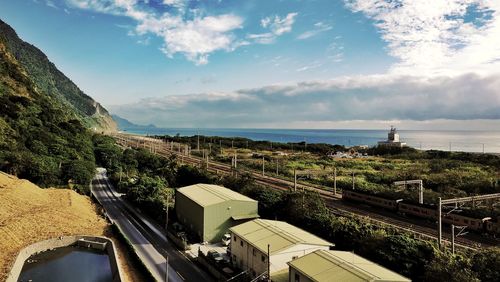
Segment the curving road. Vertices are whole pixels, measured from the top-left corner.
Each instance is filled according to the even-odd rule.
[[[105,169],[99,168],[96,175],[92,181],[91,187],[91,191],[94,196],[104,208],[108,216],[118,227],[129,240],[139,257],[157,281],[166,281],[166,259],[168,256],[168,281],[180,282],[185,281],[214,281],[212,277],[207,273],[199,268],[181,252],[169,243],[165,235],[164,229],[154,222],[143,215],[121,198],[119,194],[114,190],[107,177]]]

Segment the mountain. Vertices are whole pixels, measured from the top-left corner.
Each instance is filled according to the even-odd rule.
[[[116,131],[116,125],[106,109],[82,91],[51,62],[43,52],[36,47],[20,39],[14,29],[4,22],[0,20],[0,35],[7,49],[24,69],[38,91],[54,98],[58,100],[73,111],[78,119],[81,120],[86,127],[104,131]]]
[[[112,115],[113,120],[115,120],[118,126],[118,129],[122,131],[144,131],[157,129],[159,128],[152,124],[148,125],[140,125],[133,123],[128,120],[117,115]]]
[[[85,95],[68,79],[51,64],[43,53],[34,47],[18,39],[12,29],[2,22],[0,26],[0,170],[10,173],[42,186],[66,186],[70,184],[73,188],[85,191],[95,172],[95,161],[93,150],[92,134],[88,127],[93,124],[104,130],[109,130],[116,126],[105,110],[89,97]]]

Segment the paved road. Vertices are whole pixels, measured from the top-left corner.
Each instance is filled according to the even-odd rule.
[[[106,170],[101,168],[98,171],[92,182],[91,189],[93,194],[105,209],[110,219],[119,227],[129,240],[135,249],[138,255],[153,275],[157,281],[165,281],[166,273],[166,257],[168,257],[169,266],[168,273],[168,281],[180,282],[185,281],[213,281],[213,278],[207,273],[200,269],[181,252],[171,245],[165,235],[164,230],[154,222],[139,212],[122,199],[109,182],[106,174]]]

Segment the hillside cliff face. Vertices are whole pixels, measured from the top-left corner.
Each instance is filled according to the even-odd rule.
[[[39,68],[32,67],[31,74],[10,50],[5,34],[0,31],[0,170],[4,171],[29,180],[41,186],[66,186],[70,183],[75,189],[86,189],[95,171],[95,161],[93,151],[92,134],[88,129],[89,123],[99,121],[100,128],[113,128],[114,122],[107,124],[101,117],[108,113],[87,96],[77,96],[75,91],[69,96],[87,106],[78,109],[65,98],[62,86],[55,87],[59,83],[67,83],[66,87],[74,89],[71,82],[60,73],[48,74],[44,71],[56,71],[55,67]],[[43,87],[37,86],[36,80],[41,84],[52,87],[51,95],[46,94]],[[37,56],[29,57],[32,65],[43,65]],[[41,72],[33,75],[34,68]]]
[[[38,92],[48,95],[58,100],[63,104],[71,109],[77,119],[81,120],[84,125],[89,128],[94,128],[99,131],[116,131],[117,127],[107,110],[89,96],[84,93],[50,61],[44,53],[34,46],[20,39],[14,30],[7,24],[0,20],[0,36],[8,52],[13,55],[16,60],[26,72]]]

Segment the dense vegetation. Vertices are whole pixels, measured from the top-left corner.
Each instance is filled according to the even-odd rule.
[[[61,102],[39,92],[23,68],[7,49],[4,43],[5,38],[0,34],[0,170],[5,171],[30,180],[42,186],[56,185],[66,185],[70,183],[80,190],[86,190],[95,170],[94,158],[90,133]]]
[[[254,141],[243,138],[232,138],[197,136],[188,137],[172,136],[156,136],[168,141],[181,142],[192,146],[194,155],[209,154],[214,160],[230,164],[234,155],[238,155],[238,168],[262,171],[262,162],[265,161],[265,174],[292,180],[295,170],[313,170],[331,173],[324,175],[303,175],[298,180],[331,189],[334,185],[333,170],[337,171],[336,189],[351,189],[353,185],[353,173],[355,189],[393,199],[404,199],[409,202],[418,202],[417,189],[396,187],[392,184],[396,181],[415,179],[422,179],[424,184],[424,202],[432,204],[437,202],[438,197],[449,198],[500,192],[499,178],[500,156],[474,153],[434,151],[421,151],[411,148],[386,148],[382,147],[362,148],[347,148],[328,144],[282,143],[263,141]],[[493,207],[472,209],[464,208],[463,214],[479,217],[491,216],[495,218],[500,214],[500,209]],[[342,152],[350,153],[355,158],[333,158],[327,153]],[[205,150],[205,153],[193,150],[199,146],[201,150]],[[280,175],[275,175],[277,166]]]
[[[448,252],[439,251],[433,243],[417,240],[410,234],[401,233],[391,228],[383,228],[367,223],[361,219],[341,217],[331,214],[320,197],[316,193],[283,192],[256,185],[248,174],[242,173],[237,177],[213,175],[204,170],[193,167],[176,165],[175,159],[166,159],[155,156],[144,149],[134,150],[130,149],[122,150],[116,146],[111,138],[98,135],[94,137],[96,158],[101,164],[107,167],[113,180],[129,199],[151,215],[162,222],[168,194],[171,198],[174,188],[199,183],[210,183],[219,184],[244,194],[259,201],[259,213],[262,218],[285,220],[336,244],[337,249],[355,252],[386,267],[417,281],[495,281],[500,274],[500,248],[493,248],[475,252],[469,252],[452,255]]]
[[[200,149],[210,149],[212,156],[216,156],[221,150],[221,148],[227,149],[228,148],[243,148],[257,151],[272,150],[300,151],[324,155],[330,152],[340,151],[344,151],[346,150],[345,146],[320,143],[315,143],[309,144],[305,141],[301,142],[291,142],[285,143],[266,141],[255,141],[247,138],[237,137],[227,138],[229,137],[205,136],[181,136],[178,135],[174,136],[155,136],[166,141],[172,141],[187,144],[194,149],[198,149],[198,140],[200,145]]]

